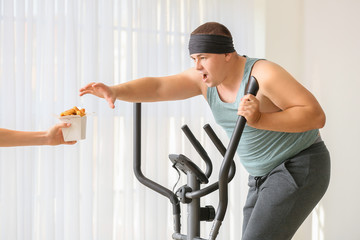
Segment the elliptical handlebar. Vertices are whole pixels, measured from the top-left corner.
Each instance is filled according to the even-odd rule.
[[[134,103],[134,152],[133,150],[134,157],[133,168],[136,178],[143,184],[153,190],[161,194],[169,199],[173,206],[174,229],[175,233],[180,233],[180,205],[179,200],[176,195],[172,191],[145,177],[141,169],[141,103]]]
[[[228,174],[231,162],[236,152],[242,133],[246,123],[245,117],[239,116],[236,123],[232,136],[230,140],[229,145],[225,154],[223,162],[220,169],[219,178],[219,204],[216,213],[213,225],[210,233],[209,240],[215,240],[217,236],[226,212],[228,203]],[[245,90],[245,94],[253,94],[255,97],[259,89],[259,85],[255,77],[251,76]]]
[[[181,128],[193,146],[199,154],[206,164],[206,170],[205,174],[208,179],[211,175],[212,171],[212,163],[207,153],[203,147],[200,143],[195,137],[187,125],[185,125],[181,127]]]
[[[203,128],[211,140],[223,157],[224,157],[226,152],[226,148],[225,147],[212,128],[209,124],[205,124]],[[219,183],[218,181],[204,188],[199,190],[186,193],[186,197],[191,199],[198,198],[202,197],[211,193],[215,191],[219,188]],[[228,184],[232,180],[235,175],[236,170],[236,166],[233,160],[231,163],[230,169],[228,175]]]

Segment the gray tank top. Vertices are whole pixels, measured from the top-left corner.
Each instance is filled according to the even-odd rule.
[[[319,133],[318,129],[297,133],[278,132],[274,131],[256,129],[246,125],[240,140],[237,150],[237,152],[243,165],[250,175],[255,176],[264,176],[281,163],[307,148],[315,142]],[[246,57],[246,61],[243,78],[236,98],[235,102],[231,103],[226,103],[221,100],[218,94],[216,87],[207,88],[207,100],[216,121],[226,132],[230,139],[238,117],[237,111],[240,100],[244,95],[244,91],[248,81],[253,65],[258,59]]]

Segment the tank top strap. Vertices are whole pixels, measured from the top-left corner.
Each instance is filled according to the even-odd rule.
[[[247,85],[249,80],[251,76],[251,73],[255,63],[260,60],[264,60],[265,59],[254,58],[250,58],[245,55],[243,56],[246,57],[246,62],[245,64],[243,78],[239,89],[238,96],[243,97],[246,85]]]

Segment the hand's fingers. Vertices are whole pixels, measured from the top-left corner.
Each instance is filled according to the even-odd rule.
[[[92,87],[95,83],[96,82],[92,82],[90,83],[89,83],[83,87],[79,89],[81,90],[78,91],[82,91],[90,89],[88,88],[92,88]]]
[[[68,128],[72,125],[69,123],[64,122],[62,123],[56,124],[56,127],[61,128]]]
[[[248,94],[248,100],[251,101],[256,101],[257,99],[254,95],[250,94]]]
[[[247,116],[246,111],[240,111],[240,109],[237,113],[237,115],[242,116],[244,116],[246,119]]]
[[[241,100],[242,101],[252,101],[256,99],[256,97],[255,96],[251,94],[248,94],[244,96]]]
[[[253,103],[252,103],[248,100],[244,100],[239,104],[238,109],[238,115],[241,115],[246,114],[250,111],[255,111],[255,107],[256,108]]]
[[[82,96],[86,94],[93,94],[93,91],[91,90],[83,90],[85,91],[80,91],[79,97],[80,96]]]
[[[64,123],[60,123],[55,126],[57,126],[61,128],[68,128],[72,125],[69,123],[62,122]],[[78,142],[76,141],[66,141],[66,142],[62,140],[63,142],[63,144],[68,145],[72,145]]]
[[[79,96],[82,96],[86,94],[94,94],[94,88],[93,86],[97,83],[91,82],[93,83],[90,83],[80,89],[79,90],[80,93]]]
[[[242,108],[243,110],[244,108],[244,107],[249,105],[250,104],[251,104],[249,99],[244,97],[245,98],[242,98],[239,104],[238,109]]]
[[[101,83],[90,83],[84,87],[80,89],[80,94],[78,95],[82,96],[86,94],[92,94],[105,99],[108,103],[110,108],[114,109],[115,107],[114,103],[116,99],[110,96],[111,95],[111,91],[109,89],[105,84]]]
[[[250,98],[250,94],[246,94],[248,95],[244,95],[241,100],[244,101],[249,99]]]

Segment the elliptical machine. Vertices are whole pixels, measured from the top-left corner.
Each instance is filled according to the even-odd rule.
[[[135,175],[140,182],[146,186],[168,198],[172,204],[173,208],[173,220],[174,232],[171,237],[176,240],[206,240],[200,237],[200,221],[213,221],[213,225],[209,235],[209,240],[215,240],[218,234],[227,209],[228,201],[228,184],[233,178],[235,174],[235,164],[233,160],[238,145],[247,119],[239,115],[227,150],[208,123],[204,127],[205,131],[224,158],[220,169],[218,182],[212,184],[202,189],[200,188],[200,184],[207,184],[212,171],[212,164],[210,159],[206,152],[200,143],[191,132],[187,125],[183,125],[182,129],[185,134],[206,164],[206,169],[205,173],[193,162],[185,156],[181,154],[170,154],[169,157],[174,167],[180,170],[187,175],[187,184],[179,188],[175,193],[163,186],[145,177],[141,170],[141,103],[134,103],[134,163],[133,167]],[[216,212],[213,206],[200,207],[200,198],[213,192],[219,188],[219,203]],[[187,234],[181,234],[180,219],[180,202],[188,205],[188,209]],[[244,93],[256,95],[259,88],[256,78],[251,76]]]

